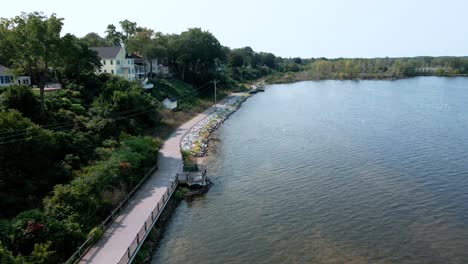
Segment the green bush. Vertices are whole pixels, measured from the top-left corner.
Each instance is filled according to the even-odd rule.
[[[56,251],[50,251],[49,248],[53,242],[49,241],[45,243],[34,244],[34,249],[28,258],[27,256],[28,262],[33,263],[41,264],[52,263],[51,261],[52,257],[55,252]]]
[[[33,119],[37,118],[39,114],[39,104],[38,100],[32,91],[30,87],[17,85],[11,85],[13,86],[6,87],[4,91],[0,96],[0,102],[3,107],[7,109],[13,109],[17,110],[23,114],[23,116]]]
[[[94,243],[96,242],[103,236],[104,232],[104,231],[101,226],[97,226],[99,227],[95,227],[89,232],[88,237],[91,237]]]
[[[1,241],[0,242],[0,263],[5,264],[14,264],[25,263],[19,258],[15,258],[12,253],[13,252],[8,251],[3,245]]]
[[[0,173],[1,177],[0,192],[0,216],[11,216],[21,211],[38,205],[42,196],[49,191],[56,182],[57,178],[57,169],[60,165],[55,155],[58,148],[56,138],[52,132],[44,129],[22,116],[22,114],[15,110],[9,110],[7,111],[0,111],[0,133],[13,133],[5,136],[0,142]]]

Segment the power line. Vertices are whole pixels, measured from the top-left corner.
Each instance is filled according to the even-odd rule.
[[[25,140],[29,138],[34,138],[46,136],[47,135],[39,135],[33,136],[35,135],[31,135],[26,137],[25,137],[8,141],[4,142],[0,142],[0,145],[17,142]],[[113,118],[113,121],[120,120],[126,118],[135,116],[143,114],[149,112],[157,110],[155,109],[152,109],[148,110],[132,114],[122,116],[117,118]],[[54,131],[57,132],[63,132],[71,130],[74,130],[71,128],[65,128],[68,126],[64,126]],[[0,138],[0,140],[1,140],[5,138]],[[37,131],[33,131],[31,132],[35,132]]]
[[[43,129],[55,129],[55,127],[59,127],[59,129],[62,125],[75,124],[75,122],[73,121],[66,121],[68,122],[64,122],[52,124],[41,126]],[[189,94],[193,93],[196,91],[198,91],[207,86],[211,82],[207,82],[209,83],[206,83],[200,87],[185,94],[179,96],[174,98],[180,99],[178,98],[184,97]],[[25,129],[19,129],[12,131],[8,131],[0,132],[0,135],[9,134],[22,131],[28,130],[28,128],[23,128]],[[112,113],[110,116],[118,115],[137,110],[141,110],[137,108],[133,108],[135,109],[131,109],[119,112]],[[160,102],[153,98],[152,103],[156,102]]]
[[[46,125],[45,126],[41,126],[41,128],[46,129],[52,129],[59,128],[63,125],[74,124],[76,123],[73,121],[66,121],[68,122],[64,122]],[[135,108],[134,109],[130,109],[123,111],[113,113],[109,116],[111,117],[115,115],[126,114],[124,113],[131,112],[139,109]],[[25,129],[20,129],[13,131],[9,131],[1,132],[0,135],[17,132],[28,130],[30,128],[23,128]],[[14,135],[16,136],[20,135],[19,133],[18,135]],[[153,101],[152,101],[153,103],[155,102]],[[1,140],[1,136],[0,138]]]
[[[68,122],[64,122],[40,126],[44,129],[59,129],[63,126],[70,126],[75,124],[75,121],[66,121]],[[133,108],[135,109],[130,109],[123,111],[113,113],[108,117],[118,116],[118,115],[139,110],[142,110],[139,108]],[[25,129],[20,129],[12,131],[8,131],[0,132],[0,136],[2,135],[15,133],[28,130],[30,128],[23,128]],[[200,90],[210,83],[207,83],[202,86],[196,89],[185,94],[179,96],[178,99],[184,97],[189,94],[193,93],[196,91]],[[2,139],[14,137],[27,134],[30,132],[26,132],[21,134],[11,135],[4,137],[0,137],[0,139]],[[153,98],[152,103],[156,102],[160,102]]]
[[[55,130],[59,129],[59,130],[64,127],[68,127],[73,126],[77,123],[74,121],[70,121],[68,122],[58,123],[53,126],[44,127],[40,127],[48,130]],[[26,130],[30,129],[29,128],[25,128],[17,131],[25,131],[27,132],[25,132],[17,134],[0,137],[0,140],[4,140],[10,138],[18,137],[19,136],[26,135],[30,134],[30,131],[26,131]],[[137,110],[143,110],[141,109],[135,108],[133,109],[127,110],[119,112],[113,113],[112,114],[108,116],[108,118],[117,117],[121,115],[121,114],[125,114],[133,112]]]
[[[157,109],[153,109],[139,112],[132,114],[130,114],[127,116],[121,114],[126,114],[130,113],[134,111],[141,110],[154,106],[155,105],[151,105],[144,108],[136,108],[111,114],[109,117],[116,117],[111,119],[115,120],[114,121],[126,118],[135,116],[156,110]],[[48,125],[53,127],[57,132],[71,130],[74,128],[65,129],[63,128],[69,127],[76,124],[74,122],[64,122],[61,124],[68,124],[66,125],[62,125],[58,126],[59,123],[52,125]],[[194,90],[184,94],[175,98],[179,99],[183,98],[198,91],[204,90],[209,87],[206,86],[212,82],[209,82]],[[21,141],[35,136],[29,136],[4,142],[0,142],[0,145]],[[27,135],[34,131],[27,132],[20,134],[12,135],[4,137],[0,137],[0,140],[3,140],[20,136]],[[155,98],[150,102],[154,103],[156,102],[160,103]],[[23,131],[28,129],[27,127],[26,129],[16,130],[19,131]],[[48,130],[52,128],[47,128],[41,127]],[[39,135],[35,137],[40,137]],[[12,133],[13,131],[9,132]]]

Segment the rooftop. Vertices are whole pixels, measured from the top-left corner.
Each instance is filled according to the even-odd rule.
[[[0,75],[11,75],[8,71],[10,70],[6,67],[0,64]]]
[[[90,49],[95,51],[98,52],[99,57],[103,58],[104,59],[108,59],[115,58],[122,48],[123,47],[90,47]]]

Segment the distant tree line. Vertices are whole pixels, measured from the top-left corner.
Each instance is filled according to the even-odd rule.
[[[305,71],[310,79],[382,79],[410,77],[424,75],[464,75],[468,74],[468,57],[414,57],[412,58],[384,58],[362,59],[313,59],[309,61]]]
[[[244,80],[253,80],[277,71],[298,70],[303,64],[299,59],[283,59],[270,53],[258,53],[249,48],[233,50],[221,45],[213,34],[195,27],[179,34],[163,34],[126,20],[119,22],[120,29],[113,25],[108,26],[104,38],[93,32],[80,39],[70,34],[62,35],[63,19],[55,15],[47,16],[42,13],[34,12],[0,20],[0,63],[11,69],[16,76],[28,75],[39,89],[39,93],[26,86],[14,85],[0,89],[0,263],[57,263],[65,261],[88,236],[96,232],[95,228],[124,198],[150,167],[154,166],[161,140],[145,136],[148,129],[167,125],[161,121],[162,115],[167,115],[160,102],[167,97],[180,96],[180,108],[189,108],[192,103],[212,93],[212,89],[198,89],[214,79],[219,80],[224,88],[239,88]],[[158,89],[143,91],[141,84],[106,74],[96,74],[96,69],[102,66],[97,53],[88,48],[94,46],[114,46],[124,44],[131,53],[137,53],[150,63],[159,58],[171,68],[172,78],[166,79],[149,76]],[[60,91],[45,94],[45,85],[52,82],[61,83],[63,87]]]
[[[124,20],[119,22],[121,30],[119,31],[116,26],[112,24],[108,25],[105,36],[101,37],[96,33],[90,33],[83,37],[82,41],[90,46],[119,46],[124,44],[130,52],[134,52],[145,58],[149,63],[159,58],[168,64],[174,77],[197,86],[203,85],[210,80],[218,79],[226,84],[232,85],[238,82],[253,80],[266,76],[275,72],[301,71],[303,64],[301,58],[284,58],[278,57],[271,53],[255,52],[252,48],[248,47],[237,49],[231,49],[222,45],[212,33],[198,28],[191,28],[179,34],[164,34],[148,28],[138,26],[135,22]]]

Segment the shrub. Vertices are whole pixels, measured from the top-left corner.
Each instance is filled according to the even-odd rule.
[[[104,231],[101,226],[97,226],[99,227],[95,227],[89,232],[88,237],[91,237],[94,243],[96,242],[103,236],[104,232]]]
[[[0,95],[0,101],[3,106],[8,109],[15,109],[22,113],[26,117],[34,119],[39,115],[39,103],[37,99],[30,88],[26,86],[12,85],[13,86],[6,87],[4,92]]]

